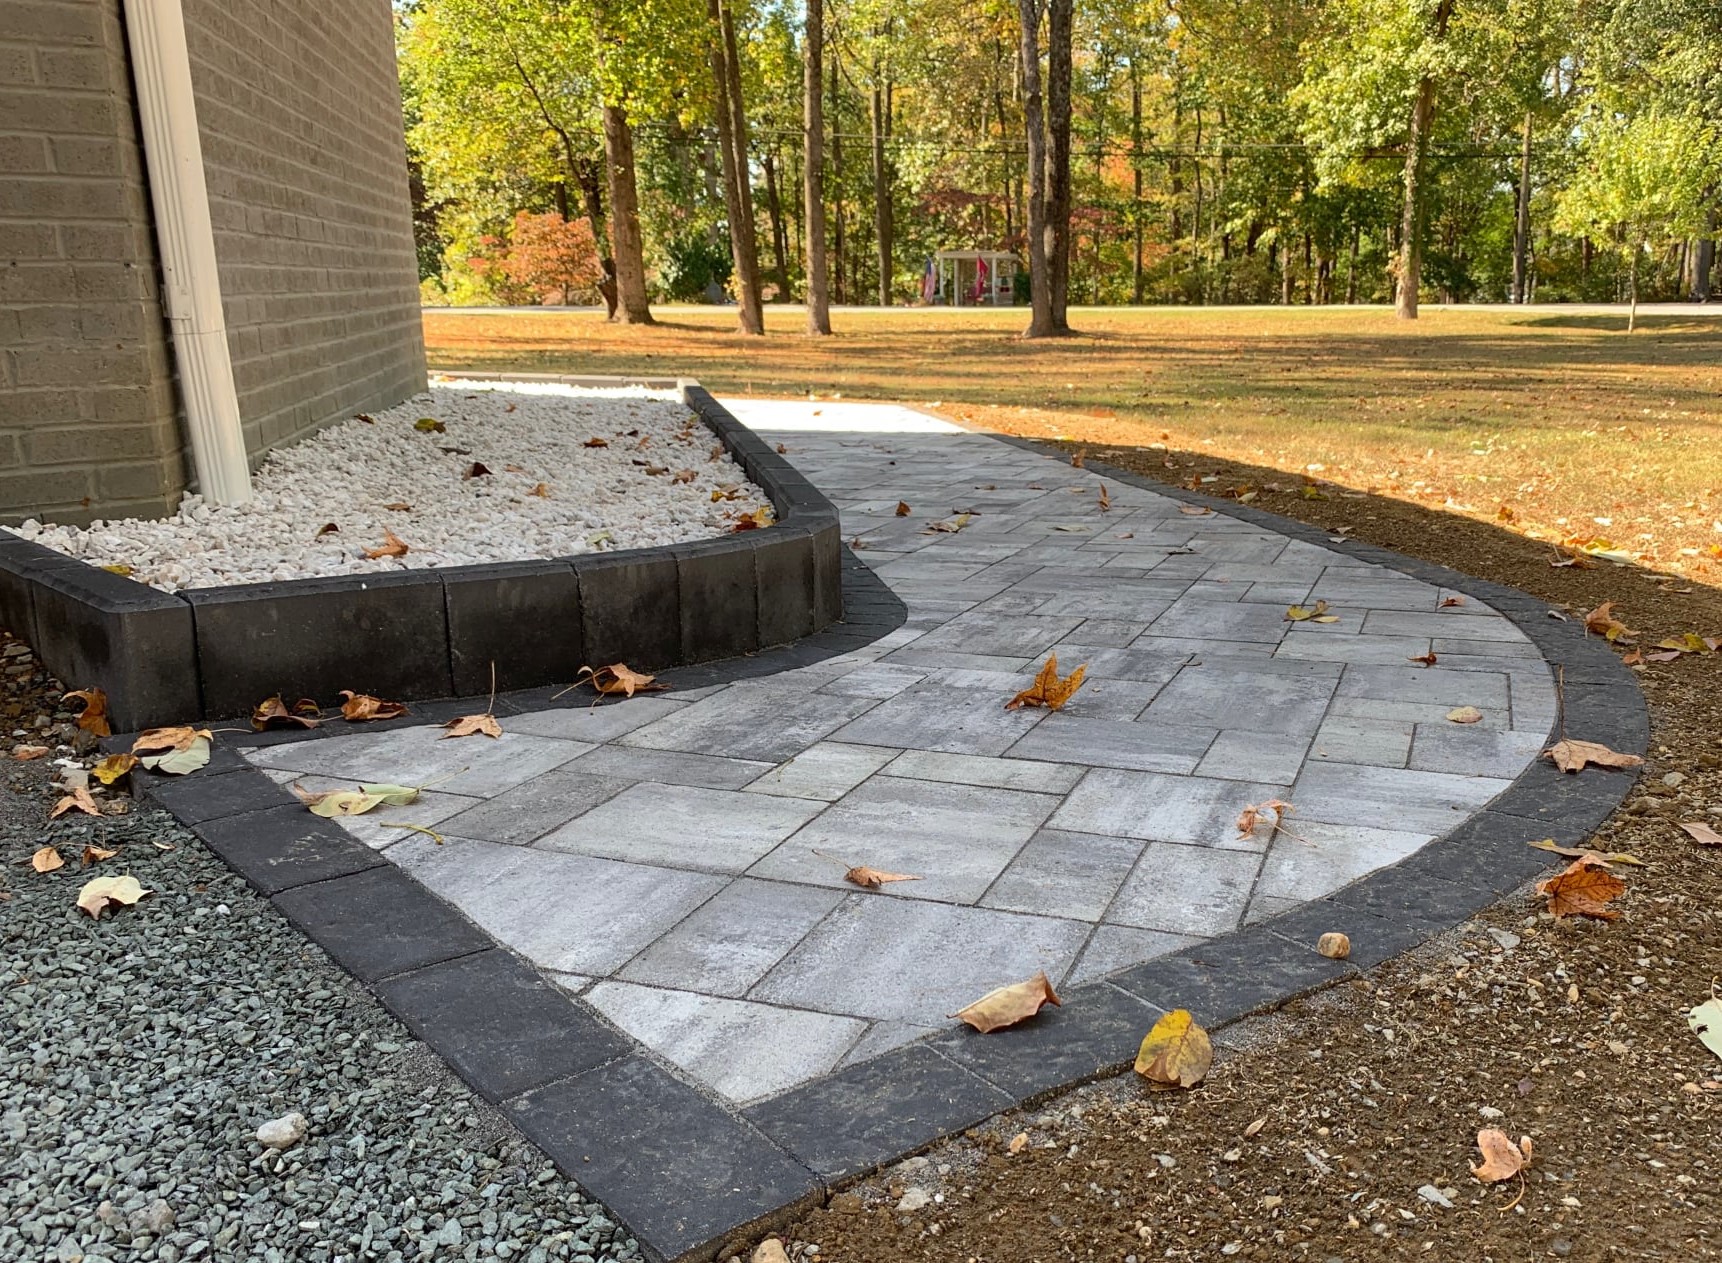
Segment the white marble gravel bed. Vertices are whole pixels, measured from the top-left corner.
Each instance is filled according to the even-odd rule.
[[[373,416],[352,418],[271,455],[253,477],[255,500],[250,505],[220,508],[188,494],[172,518],[97,521],[86,529],[27,521],[16,532],[60,552],[103,566],[129,568],[130,577],[165,591],[285,579],[528,559],[692,541],[729,532],[739,516],[769,504],[765,495],[719,447],[713,432],[673,395],[636,388],[590,389],[543,383],[467,382],[456,379]],[[406,555],[366,559],[364,551],[384,545],[386,530],[406,544]],[[422,417],[442,422],[444,432],[415,429]],[[490,472],[471,476],[475,462]]]

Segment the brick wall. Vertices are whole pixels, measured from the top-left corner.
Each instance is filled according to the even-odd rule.
[[[254,465],[269,449],[352,413],[387,406],[423,388],[425,368],[388,0],[184,0],[220,275],[242,418]],[[70,522],[170,511],[189,475],[160,304],[148,194],[135,123],[120,0],[0,0],[0,522],[35,516]]]

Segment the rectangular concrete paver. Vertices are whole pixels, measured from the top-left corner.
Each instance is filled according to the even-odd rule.
[[[824,803],[722,790],[646,783],[635,785],[539,839],[538,848],[652,865],[720,873],[739,873],[820,812]]]
[[[1136,867],[1106,914],[1109,923],[1186,935],[1209,937],[1235,930],[1245,912],[1262,859],[1259,854],[1153,842],[1146,847]]]
[[[1266,844],[1266,829],[1241,836],[1236,823],[1245,807],[1285,796],[1284,787],[1259,783],[1098,768],[1090,772],[1048,823],[1055,828],[1233,850],[1260,851]]]
[[[999,877],[981,901],[982,906],[1090,921],[1099,920],[1138,858],[1143,844],[1132,839],[1041,830],[1035,835]]]
[[[263,748],[253,757],[260,766],[324,775],[356,784],[361,781],[433,787],[442,791],[469,796],[490,796],[561,766],[594,748],[589,744],[505,732],[501,739],[482,737],[446,739],[443,730],[433,725],[340,736]]]
[[[620,976],[631,981],[729,996],[741,996],[816,925],[843,898],[842,892],[805,885],[740,878],[727,885],[713,898],[667,932],[625,968]]]

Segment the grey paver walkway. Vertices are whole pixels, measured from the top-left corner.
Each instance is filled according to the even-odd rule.
[[[347,822],[351,830],[691,1077],[738,1104],[756,1100],[950,1025],[949,1013],[987,990],[1045,969],[1057,984],[1087,981],[1316,898],[1409,854],[1484,806],[1539,752],[1554,719],[1555,691],[1539,652],[1501,615],[1412,578],[1134,487],[1109,482],[1110,511],[1100,510],[1098,475],[906,409],[874,405],[731,402],[735,415],[768,435],[843,511],[845,535],[909,608],[907,625],[862,650],[765,679],[510,719],[501,741],[443,741],[434,727],[361,734],[251,752],[277,780],[433,783],[422,803]],[[1050,652],[1090,681],[1062,713],[1003,709]],[[1296,804],[1285,833],[1238,834],[1243,807],[1276,797]],[[843,883],[848,863],[920,876],[868,893]],[[1287,603],[1328,600],[1338,623],[1289,623]],[[446,841],[381,826],[385,822],[433,825]],[[1460,704],[1484,712],[1473,726],[1445,719]],[[954,534],[928,527],[971,514]],[[1434,668],[1407,661],[1435,650]]]

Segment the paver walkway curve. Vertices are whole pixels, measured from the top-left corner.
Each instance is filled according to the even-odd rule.
[[[730,401],[731,411],[772,440],[842,511],[845,539],[909,608],[906,625],[865,648],[762,679],[507,718],[500,742],[445,741],[429,726],[249,750],[272,779],[318,790],[359,779],[433,785],[417,804],[343,822],[348,829],[638,1041],[734,1106],[750,1105],[952,1026],[948,1015],[987,990],[1044,969],[1059,987],[1095,980],[1314,900],[1411,854],[1481,810],[1538,756],[1556,716],[1556,690],[1542,655],[1515,623],[1481,602],[1323,546],[1074,467],[1056,457],[891,405]],[[1053,652],[1064,670],[1087,663],[1088,683],[1061,713],[1003,707]],[[1295,805],[1282,830],[1238,831],[1241,809],[1276,798]],[[850,863],[916,876],[870,892],[843,882]],[[1291,621],[1286,607],[1321,599],[1338,621]],[[1475,724],[1446,718],[1461,705],[1482,712]],[[383,825],[433,827],[442,840]]]

